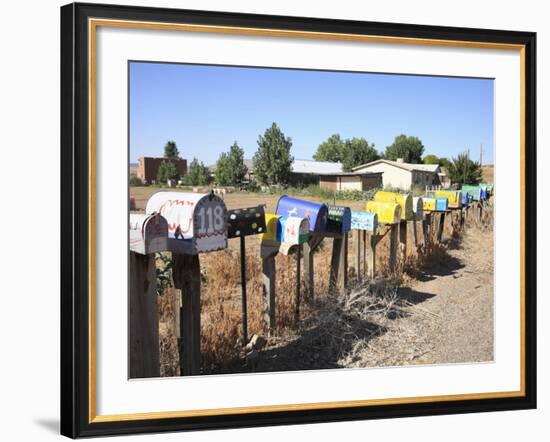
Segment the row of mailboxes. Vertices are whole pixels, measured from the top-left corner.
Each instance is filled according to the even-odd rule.
[[[479,201],[486,200],[487,198],[487,186],[481,185],[463,185],[462,187],[462,191],[467,193],[471,196],[474,201]]]
[[[448,198],[442,198],[422,197],[423,205],[423,210],[426,212],[446,212],[448,209]]]
[[[412,195],[408,193],[406,194],[402,194],[395,192],[381,191],[377,191],[373,200],[378,201],[395,203],[399,205],[401,209],[401,220],[412,220],[414,217]]]

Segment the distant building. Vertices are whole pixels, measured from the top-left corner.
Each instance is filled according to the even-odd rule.
[[[445,167],[441,166],[439,171],[438,174],[439,182],[443,189],[449,189],[451,186],[451,181],[450,176],[447,169]]]
[[[319,184],[321,188],[329,189],[334,191],[351,190],[365,191],[370,189],[383,187],[383,172],[340,172],[342,173],[326,174],[320,175]]]
[[[144,182],[151,183],[157,180],[158,170],[160,165],[163,161],[167,160],[166,158],[150,157],[140,157],[138,160],[138,166],[136,172],[137,177],[141,179]],[[176,160],[168,160],[173,162],[177,169],[180,176],[185,176],[187,173],[187,159],[178,159]]]
[[[401,159],[393,161],[382,159],[355,167],[351,170],[356,173],[365,172],[383,172],[383,186],[403,189],[408,191],[413,185],[422,186],[426,186],[441,185],[439,177],[440,166],[436,164],[418,164],[406,163]]]

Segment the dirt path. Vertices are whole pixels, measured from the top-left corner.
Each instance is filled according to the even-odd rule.
[[[391,325],[386,322],[387,332],[373,339],[365,346],[358,343],[355,349],[341,361],[344,366],[376,366],[489,361],[493,360],[493,247],[492,234],[488,232],[482,233],[477,230],[470,230],[464,237],[460,248],[448,250],[442,258],[424,269],[423,275],[409,287],[402,287],[399,292],[399,297],[407,307],[408,314],[393,321]]]

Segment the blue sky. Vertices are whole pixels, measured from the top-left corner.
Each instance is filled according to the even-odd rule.
[[[310,159],[319,144],[336,132],[344,138],[364,137],[381,152],[401,133],[420,137],[425,147],[425,154],[452,157],[470,148],[471,159],[479,160],[479,145],[483,143],[483,164],[493,164],[493,80],[418,76],[231,67],[131,62],[130,67],[130,161],[135,163],[140,156],[162,156],[164,143],[169,140],[176,141],[182,158],[196,157],[209,166],[235,141],[244,149],[246,158],[251,158],[256,150],[258,137],[274,122],[293,140],[292,153],[298,159]]]

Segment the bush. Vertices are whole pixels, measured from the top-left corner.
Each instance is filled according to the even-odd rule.
[[[131,175],[129,180],[129,184],[132,186],[142,186],[144,185],[141,179],[135,175]]]

